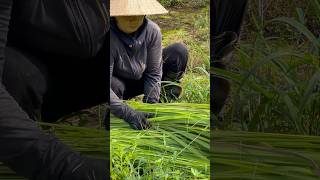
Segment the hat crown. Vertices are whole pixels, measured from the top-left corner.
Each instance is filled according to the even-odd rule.
[[[143,15],[162,14],[168,13],[168,11],[156,0],[110,0],[110,16],[128,16]]]

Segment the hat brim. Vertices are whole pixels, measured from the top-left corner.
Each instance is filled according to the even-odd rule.
[[[150,15],[165,14],[169,12],[160,4],[160,3],[155,0],[132,0],[128,1],[120,0],[111,0],[110,3],[110,16],[133,16],[146,15]]]

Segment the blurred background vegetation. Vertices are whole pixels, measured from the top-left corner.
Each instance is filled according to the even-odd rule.
[[[232,93],[223,114],[223,129],[296,134],[315,135],[320,135],[320,61],[319,57],[320,39],[320,0],[301,1],[297,0],[281,0],[275,1],[257,0],[255,1],[251,0],[249,5],[245,20],[243,24],[242,32],[238,48],[234,54],[234,58],[228,62],[229,71],[220,72],[216,71],[216,73],[232,81]]]
[[[305,25],[316,35],[319,36],[320,34],[320,27],[319,22],[317,17],[318,11],[314,6],[314,0],[303,1],[299,0],[279,0],[275,1],[257,0],[251,0],[249,5],[244,24],[242,39],[250,39],[250,35],[258,31],[259,31],[259,27],[263,27],[263,32],[265,36],[277,36],[287,40],[292,40],[297,41],[301,40],[301,36],[296,36],[299,32],[294,31],[284,24],[280,24],[272,26],[271,25],[267,25],[269,21],[277,17],[294,17],[299,19],[303,17]]]

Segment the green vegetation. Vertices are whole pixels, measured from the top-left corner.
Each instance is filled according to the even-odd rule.
[[[134,131],[123,120],[111,117],[111,147],[112,169],[112,179],[204,179],[209,179],[209,159],[208,161],[210,137],[209,128],[209,104],[203,104],[174,103],[166,104],[145,104],[130,101],[130,106],[140,111],[156,113],[156,117],[150,119],[153,125],[152,129],[144,131]]]
[[[228,71],[212,69],[212,72],[231,81],[233,86],[231,95],[223,113],[223,125],[222,129],[227,131],[218,130],[213,132],[213,150],[212,157],[214,164],[214,179],[240,179],[244,180],[255,179],[263,180],[272,179],[276,180],[280,179],[297,180],[303,179],[310,180],[320,179],[319,166],[320,161],[319,150],[320,137],[307,135],[320,135],[320,73],[319,34],[317,28],[320,24],[320,16],[315,14],[320,12],[320,0],[305,1],[289,0],[280,0],[278,1],[249,1],[249,9],[244,26],[240,44],[234,54],[234,58],[228,64]]]
[[[276,36],[285,40],[295,41],[298,42],[304,39],[295,31],[289,28],[286,24],[280,25],[281,24],[273,25],[267,25],[269,20],[279,17],[293,17],[299,19],[304,19],[304,23],[315,35],[320,35],[320,25],[317,21],[317,15],[318,11],[315,7],[314,0],[303,1],[299,0],[282,0],[272,1],[261,0],[257,1],[250,1],[248,8],[249,8],[246,20],[244,24],[244,33],[245,39],[250,39],[255,32],[259,31],[259,27],[263,27],[263,34],[266,36]],[[256,26],[257,22],[260,26],[258,27]]]
[[[163,36],[163,48],[173,43],[179,42],[185,44],[189,51],[189,60],[186,73],[180,85],[183,87],[183,93],[181,97],[177,102],[198,103],[209,103],[210,99],[209,70],[210,72],[210,36],[210,28],[209,1],[184,1],[187,2],[180,5],[168,8],[169,10],[169,14],[158,16],[151,16],[150,18],[156,22],[161,27]],[[198,4],[194,3],[198,2]]]
[[[183,88],[183,93],[179,99],[178,98],[177,102],[192,103],[202,103],[209,104],[210,102],[210,82],[209,75],[203,68],[203,75],[194,73],[188,73],[185,75],[181,85]]]
[[[159,2],[163,5],[167,7],[182,7],[180,6],[185,7],[187,5],[194,7],[198,7],[201,6],[199,7],[205,6],[209,4],[210,0],[159,0]]]
[[[295,134],[316,135],[320,135],[320,71],[319,54],[320,42],[316,34],[312,33],[304,23],[302,13],[299,9],[297,16],[301,18],[290,18],[282,17],[269,20],[268,23],[263,24],[257,18],[256,25],[257,31],[248,39],[243,39],[240,47],[235,54],[235,61],[230,62],[230,67],[231,71],[221,71],[214,68],[213,72],[231,80],[234,86],[232,96],[224,114],[224,129],[236,129],[248,131],[275,132]],[[286,25],[290,31],[295,31],[303,41],[299,42],[281,37],[267,37],[264,32],[265,27],[280,25]],[[315,10],[320,11],[320,0],[313,0]],[[320,24],[320,16],[318,16],[318,24]]]
[[[197,67],[204,67],[208,72],[210,68],[209,40],[210,32],[210,25],[209,10],[207,6],[196,10],[187,8],[174,10],[176,9],[169,10],[170,14],[159,16],[153,16],[149,18],[153,19],[161,27],[163,36],[163,46],[165,47],[173,43],[179,42],[184,43],[187,47],[189,51],[189,58],[188,71],[193,72],[197,72]]]
[[[214,164],[214,175],[215,179],[223,179],[227,180],[231,179],[252,180],[302,180],[315,180],[320,178],[320,168],[319,170],[320,157],[319,153],[320,149],[320,137],[312,136],[304,136],[277,134],[261,133],[232,132],[227,131],[214,131],[214,146],[212,155]]]

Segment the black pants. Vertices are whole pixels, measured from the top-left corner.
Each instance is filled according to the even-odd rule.
[[[183,76],[184,72],[185,72],[188,60],[188,52],[187,48],[183,45],[179,43],[175,43],[163,49],[163,70],[162,81],[171,81],[176,82],[180,80]],[[144,93],[144,82],[143,78],[139,80],[131,80],[113,76],[111,82],[111,88],[120,99],[126,100],[142,94]]]
[[[41,117],[45,121],[51,122],[56,120],[66,114],[106,102],[108,89],[106,83],[108,79],[106,75],[107,63],[105,57],[101,54],[92,59],[77,59],[54,55],[50,55],[39,52],[34,52],[17,48],[10,47],[6,49],[6,59],[3,72],[3,84],[0,84],[0,161],[4,162],[19,174],[35,180],[54,180],[58,179],[85,180],[96,178],[98,180],[106,179],[107,172],[109,163],[104,160],[100,160],[84,157],[73,151],[55,138],[44,134],[37,126],[34,120]]]

